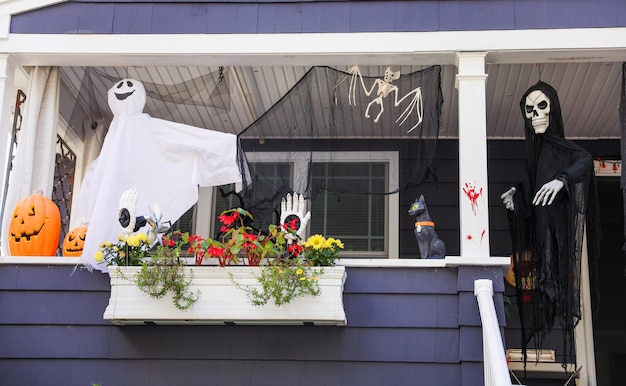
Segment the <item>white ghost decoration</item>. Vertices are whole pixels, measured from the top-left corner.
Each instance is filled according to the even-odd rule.
[[[108,241],[116,242],[120,233],[117,216],[121,194],[131,188],[137,189],[136,211],[138,215],[147,215],[154,204],[158,204],[164,221],[175,221],[198,201],[198,186],[215,186],[232,183],[241,184],[241,174],[237,162],[237,139],[235,135],[200,128],[154,118],[142,112],[146,101],[146,93],[142,83],[133,79],[125,79],[116,83],[108,92],[108,102],[114,116],[98,157],[90,166],[81,185],[76,212],[78,218],[89,223],[83,254],[80,261],[88,267],[107,272],[106,264],[98,264],[93,258],[101,242]]]

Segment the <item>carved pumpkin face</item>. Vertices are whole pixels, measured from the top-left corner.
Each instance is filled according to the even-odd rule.
[[[60,211],[54,202],[41,194],[34,194],[19,201],[15,208],[10,222],[8,239],[9,243],[9,250],[12,256],[52,256],[56,255],[60,234]]]
[[[62,250],[63,256],[70,257],[74,257],[81,256],[83,251],[85,238],[87,231],[87,226],[80,226],[68,232],[64,239]]]

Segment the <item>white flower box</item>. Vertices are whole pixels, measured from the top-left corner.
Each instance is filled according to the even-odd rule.
[[[323,274],[319,276],[320,295],[315,297],[308,295],[297,298],[285,305],[276,306],[271,302],[262,306],[253,306],[244,292],[233,283],[228,273],[232,273],[234,280],[242,286],[258,286],[257,278],[261,272],[259,267],[240,266],[218,267],[208,266],[194,267],[190,266],[185,268],[193,271],[193,279],[192,290],[200,289],[199,299],[189,310],[181,311],[175,307],[169,294],[161,299],[154,299],[145,294],[130,280],[142,268],[138,267],[109,267],[111,290],[109,303],[104,313],[104,319],[120,325],[131,324],[295,324],[347,325],[343,304],[343,287],[346,277],[345,266],[323,267]]]

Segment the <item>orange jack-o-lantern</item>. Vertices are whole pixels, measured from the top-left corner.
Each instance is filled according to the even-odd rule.
[[[19,201],[14,210],[10,223],[8,233],[9,250],[12,256],[52,256],[56,255],[60,234],[60,211],[54,202],[41,194],[36,193]]]
[[[87,231],[87,226],[83,225],[73,229],[65,235],[64,241],[62,245],[62,250],[63,256],[72,257],[81,256],[83,251],[85,238]]]

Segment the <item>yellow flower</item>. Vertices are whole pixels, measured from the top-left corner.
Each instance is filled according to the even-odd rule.
[[[101,251],[97,251],[94,256],[94,260],[98,263],[102,262],[104,257],[102,252]]]
[[[332,239],[334,244],[339,248],[342,249],[344,248],[344,245],[341,240],[337,239]]]
[[[307,248],[312,248],[318,250],[322,249],[326,243],[326,239],[321,235],[317,234],[310,236],[304,245]]]
[[[306,279],[303,275],[301,278],[300,276],[300,281],[302,281],[306,280]]]
[[[140,245],[140,241],[138,236],[137,235],[133,235],[128,237],[126,243],[131,247],[137,247]]]
[[[148,237],[146,233],[138,233],[137,236],[140,242],[148,243],[149,241]]]
[[[301,275],[303,272],[303,270],[299,268],[298,268],[296,272],[296,274]]]

